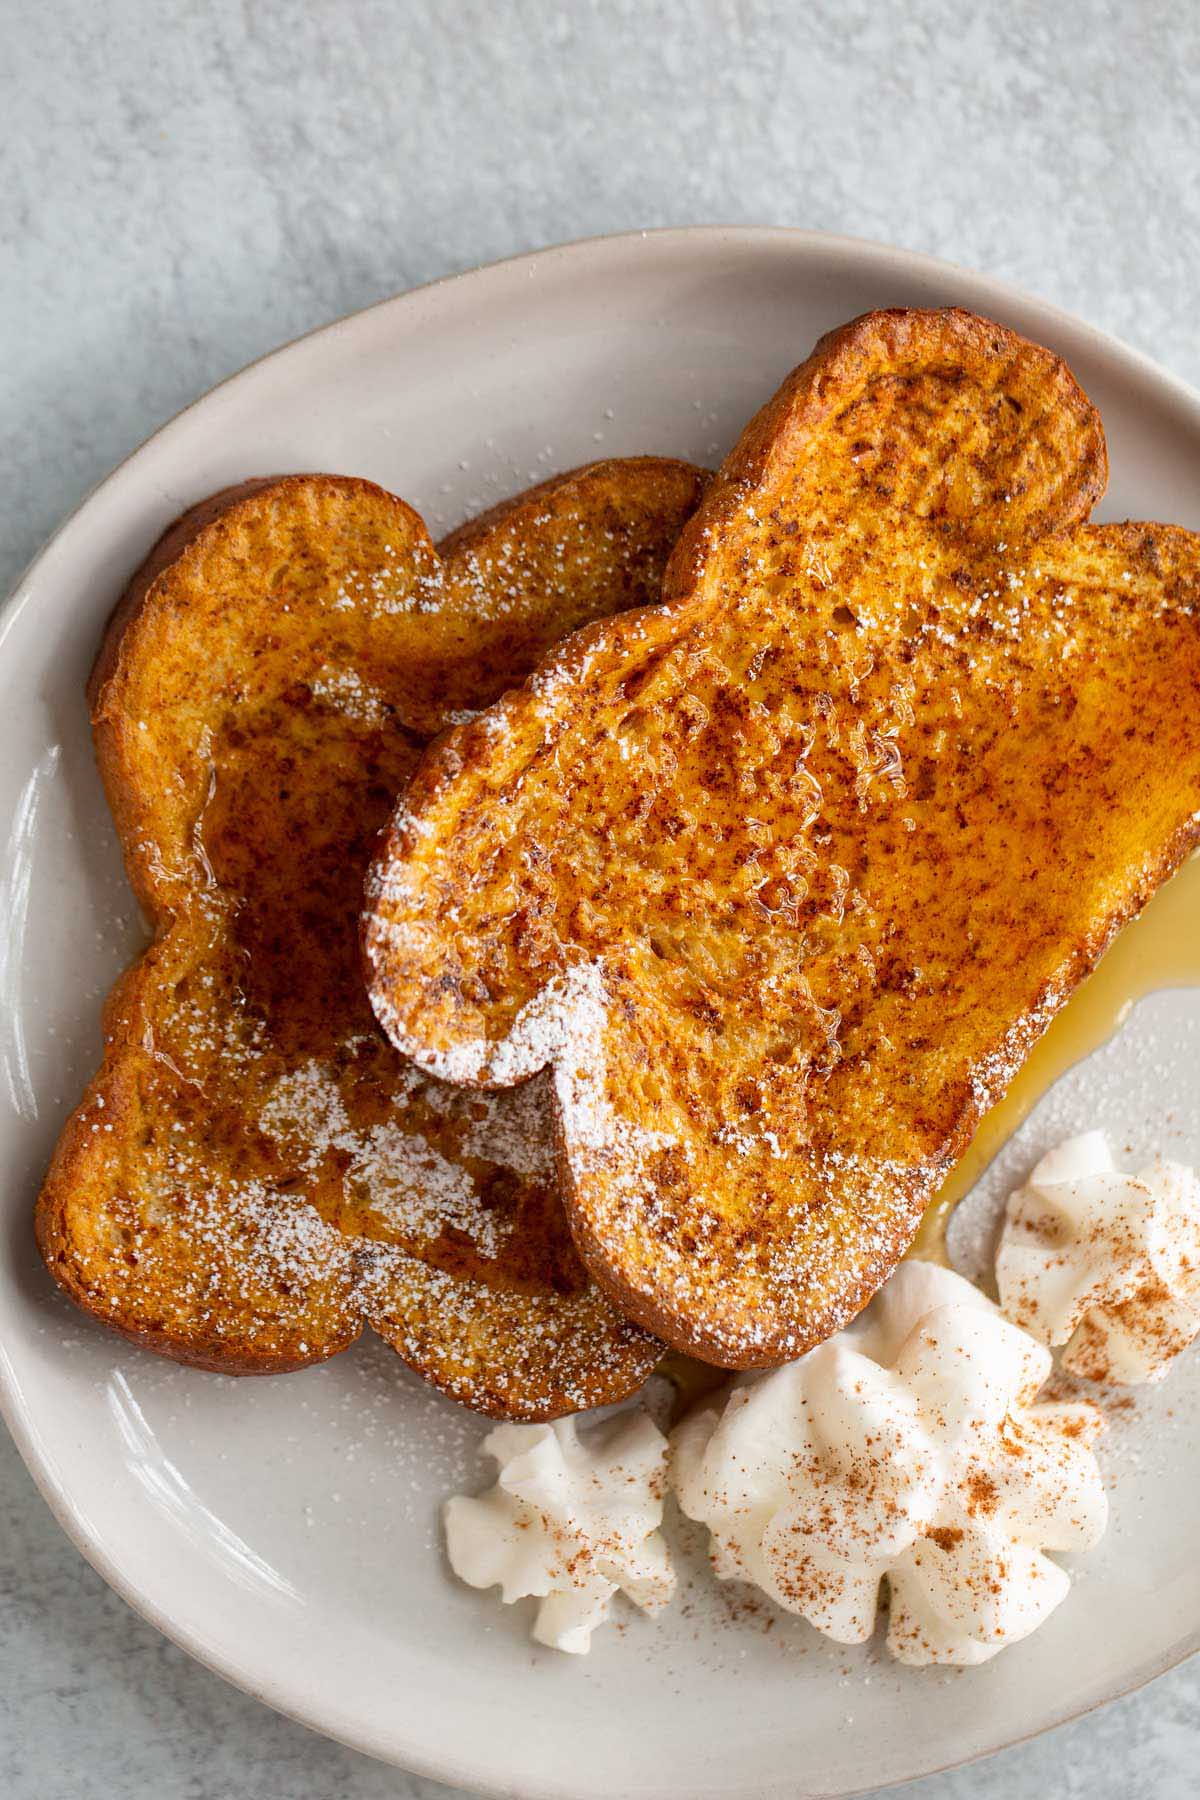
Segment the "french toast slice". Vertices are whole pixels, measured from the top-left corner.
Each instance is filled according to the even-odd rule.
[[[515,498],[434,548],[418,516],[369,482],[319,474],[248,483],[197,506],[162,537],[116,611],[89,686],[97,753],[133,885],[155,929],[154,942],[113,991],[106,1010],[104,1063],[63,1133],[37,1207],[37,1235],[50,1271],[78,1304],[135,1340],[181,1360],[229,1373],[295,1369],[344,1349],[369,1322],[420,1372],[461,1402],[498,1416],[540,1419],[622,1396],[638,1386],[662,1352],[591,1283],[575,1251],[556,1190],[546,1083],[491,1097],[443,1087],[400,1059],[378,1030],[365,995],[357,941],[362,882],[374,838],[430,736],[449,718],[495,699],[561,631],[609,609],[657,599],[667,555],[704,479],[685,463],[642,458],[593,464]]]
[[[927,1201],[1056,1009],[1199,835],[1200,815],[1200,539],[1170,525],[1085,523],[1108,474],[1100,419],[1059,359],[988,320],[949,310],[872,313],[827,336],[747,428],[673,552],[662,607],[593,624],[553,651],[526,686],[432,748],[413,781],[369,878],[365,946],[373,1004],[394,1043],[432,1073],[487,1088],[553,1070],[564,1194],[583,1259],[626,1311],[678,1348],[725,1366],[764,1366],[804,1353],[862,1307],[910,1242]]]

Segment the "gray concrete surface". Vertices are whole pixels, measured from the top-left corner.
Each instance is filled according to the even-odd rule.
[[[1084,314],[1200,383],[1200,9],[1193,4],[950,3],[609,0],[607,4],[334,0],[1,0],[0,23],[0,587],[7,587],[58,520],[138,440],[223,375],[305,328],[431,277],[543,243],[626,227],[707,221],[793,224],[858,234],[923,249],[1005,276]],[[0,1448],[0,1791],[11,1800],[234,1800],[373,1800],[444,1792],[326,1743],[223,1685],[130,1614],[67,1545],[6,1440]],[[1190,1800],[1200,1786],[1200,1663],[1074,1727],[918,1789],[922,1800],[1081,1796],[1094,1800]]]

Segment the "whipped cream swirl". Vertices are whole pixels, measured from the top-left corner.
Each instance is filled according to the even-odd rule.
[[[1086,1404],[1035,1404],[1035,1397],[1051,1369],[1050,1353],[1007,1319],[970,1283],[940,1267],[915,1261],[902,1264],[860,1320],[792,1365],[734,1382],[723,1403],[707,1405],[683,1422],[673,1438],[673,1479],[683,1512],[709,1526],[716,1574],[749,1581],[839,1643],[862,1643],[873,1633],[883,1579],[890,1588],[889,1650],[905,1663],[978,1664],[1035,1629],[1068,1593],[1069,1576],[1045,1551],[1086,1550],[1098,1541],[1107,1523],[1107,1501],[1091,1444],[1102,1426],[1098,1412]]]
[[[1003,1312],[1046,1344],[1066,1346],[1061,1362],[1070,1372],[1104,1382],[1137,1383],[1161,1379],[1174,1357],[1200,1332],[1200,1184],[1194,1171],[1162,1160],[1132,1176],[1117,1170],[1103,1132],[1095,1131],[1066,1141],[1041,1159],[1026,1184],[1010,1197],[996,1257],[996,1277]]]
[[[573,1417],[539,1425],[500,1424],[485,1440],[482,1448],[500,1464],[497,1483],[479,1498],[454,1497],[443,1508],[447,1550],[452,1569],[467,1583],[481,1589],[498,1583],[505,1604],[530,1595],[541,1598],[532,1633],[539,1642],[570,1653],[587,1653],[594,1628],[606,1618],[612,1596],[619,1590],[646,1611],[656,1610],[671,1599],[675,1578],[667,1546],[660,1532],[666,1476],[667,1442],[644,1410],[625,1410],[580,1433]]]

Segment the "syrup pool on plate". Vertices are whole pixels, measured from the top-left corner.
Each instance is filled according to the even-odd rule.
[[[999,1103],[983,1117],[965,1153],[928,1208],[908,1255],[946,1262],[945,1235],[950,1216],[990,1162],[1060,1076],[1107,1041],[1121,1025],[1134,1004],[1148,994],[1167,987],[1200,986],[1200,857],[1197,853],[1153,896],[1137,919],[1122,930],[1095,969],[1051,1023]]]

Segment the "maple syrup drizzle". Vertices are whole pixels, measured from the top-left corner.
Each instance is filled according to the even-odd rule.
[[[983,1117],[961,1161],[954,1167],[926,1212],[908,1255],[946,1263],[946,1227],[955,1208],[1041,1098],[1065,1072],[1110,1039],[1138,1000],[1162,988],[1200,986],[1200,856],[1198,852],[1153,896],[1137,919],[1122,930],[1093,973],[1082,983],[1036,1045],[1000,1102]]]

